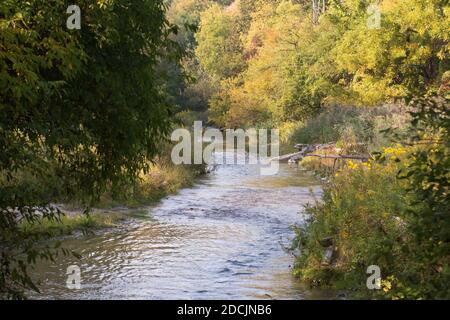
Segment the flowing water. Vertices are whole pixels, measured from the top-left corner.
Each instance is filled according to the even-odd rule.
[[[84,257],[79,261],[72,257],[59,257],[56,264],[43,264],[38,266],[35,272],[41,280],[42,294],[31,296],[35,298],[60,299],[310,299],[327,297],[323,292],[316,292],[300,284],[292,275],[293,255],[284,249],[289,246],[294,235],[290,226],[304,222],[303,205],[314,200],[312,194],[320,195],[321,190],[315,178],[286,165],[280,165],[279,173],[274,176],[261,176],[256,166],[222,165],[198,182],[196,186],[182,190],[178,194],[166,198],[156,206],[145,208],[145,214],[138,219],[133,219],[122,226],[92,235],[66,238],[63,242],[64,247],[78,252]],[[71,290],[66,287],[66,269],[74,263],[81,268],[81,290]]]

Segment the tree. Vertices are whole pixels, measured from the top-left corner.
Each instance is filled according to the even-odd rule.
[[[88,206],[93,204],[103,191],[134,180],[139,172],[148,168],[148,161],[156,154],[158,142],[170,131],[170,108],[161,89],[161,74],[155,69],[161,59],[169,55],[177,60],[181,55],[169,37],[173,29],[165,19],[165,7],[162,0],[146,0],[78,1],[82,14],[82,30],[67,30],[65,26],[67,3],[63,1],[36,0],[31,2],[20,0],[8,0],[0,3],[0,46],[2,50],[0,57],[0,200],[0,297],[22,298],[26,289],[37,290],[28,275],[27,266],[38,258],[52,259],[52,248],[47,247],[36,249],[33,239],[22,233],[19,226],[22,221],[35,222],[44,218],[59,219],[59,211],[50,205],[51,197],[40,190],[40,184],[31,185],[23,181],[23,175],[30,175],[37,181],[47,181],[50,174],[57,179],[61,195],[79,199]]]
[[[445,28],[449,22],[449,11],[443,0],[416,0],[408,2],[400,0],[382,0],[375,9],[381,14],[381,26],[373,28],[368,25],[371,12],[368,8],[372,1],[347,0],[337,1],[299,1],[241,0],[238,7],[240,11],[236,16],[241,17],[240,38],[233,38],[230,28],[205,28],[199,36],[204,40],[197,49],[197,53],[207,73],[224,78],[224,68],[238,64],[239,55],[246,68],[234,68],[235,72],[228,72],[225,77],[234,76],[235,88],[230,88],[230,81],[222,81],[222,89],[211,101],[212,117],[219,111],[222,125],[241,125],[248,119],[253,123],[279,124],[286,121],[297,121],[313,115],[327,105],[331,106],[336,104],[372,106],[404,98],[411,94],[419,96],[437,91],[443,74],[449,67],[449,35]],[[204,16],[212,23],[220,20],[219,15],[225,15],[226,11],[217,8]],[[238,54],[225,56],[219,53],[220,48],[238,48]],[[321,11],[312,20],[312,10]],[[226,36],[218,37],[224,29]],[[218,22],[213,26],[228,25]],[[228,102],[228,106],[223,105],[224,100]]]
[[[450,133],[450,117],[449,100],[439,96],[424,98],[416,98],[410,103],[416,107],[411,113],[412,117],[411,139],[409,143],[420,146],[410,155],[407,166],[399,174],[400,179],[405,180],[410,197],[411,209],[406,212],[403,218],[408,222],[408,228],[411,235],[411,243],[407,248],[408,255],[414,259],[414,265],[409,268],[403,277],[405,281],[427,298],[448,299],[448,285],[450,278],[450,270],[448,266],[450,247],[450,213],[449,209],[450,195],[450,146],[448,142],[448,137]]]
[[[347,0],[339,6],[331,6],[327,19],[331,19],[335,25],[347,26],[343,29],[343,36],[336,44],[331,54],[338,73],[346,74],[346,78],[340,79],[355,103],[372,105],[398,98],[403,98],[410,94],[421,95],[429,91],[435,91],[443,72],[449,68],[448,49],[449,34],[446,27],[449,22],[449,11],[442,0],[415,0],[406,2],[398,0],[387,0],[381,1],[378,7],[381,13],[381,28],[367,29],[367,3],[363,3]]]
[[[239,13],[235,8],[229,7],[224,9],[220,5],[215,4],[201,14],[200,28],[196,35],[198,46],[195,51],[197,57],[202,67],[211,75],[219,79],[225,79],[236,75],[242,71],[245,67],[240,39],[238,24],[239,17]]]
[[[200,16],[202,12],[212,5],[213,1],[209,0],[175,0],[171,5],[167,14],[169,21],[178,27],[178,32],[173,38],[184,50],[186,54],[181,65],[173,62],[163,63],[162,68],[169,71],[170,75],[166,82],[167,87],[172,103],[176,106],[178,111],[185,111],[192,110],[202,112],[206,110],[208,106],[208,101],[214,90],[214,84],[209,76],[200,66],[197,58],[194,53],[197,43],[195,37],[195,33],[198,29],[200,22]]]
[[[316,52],[312,49],[311,44],[318,37],[310,29],[311,24],[307,18],[308,14],[298,4],[294,4],[289,1],[283,1],[278,4],[270,1],[261,1],[256,5],[257,10],[253,12],[250,26],[246,35],[242,37],[244,50],[248,68],[241,73],[234,82],[235,86],[230,89],[230,82],[223,82],[222,99],[217,96],[211,101],[212,119],[217,120],[216,111],[220,110],[221,125],[233,126],[258,125],[276,125],[286,121],[297,121],[310,116],[321,107],[325,89],[319,85],[319,79],[312,74],[311,66],[321,55],[326,48]],[[227,108],[223,108],[223,100],[229,103]]]

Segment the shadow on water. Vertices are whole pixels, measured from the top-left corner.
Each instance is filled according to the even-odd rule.
[[[294,258],[282,248],[289,246],[294,235],[289,226],[302,223],[304,217],[301,213],[305,204],[313,200],[312,193],[318,196],[322,192],[314,177],[282,164],[276,176],[261,176],[257,167],[237,165],[222,165],[192,188],[184,189],[176,195],[168,197],[156,206],[137,212],[137,217],[119,228],[88,236],[67,238],[62,245],[81,254],[83,258],[79,261],[72,257],[60,257],[55,264],[42,264],[37,266],[35,273],[41,281],[42,293],[32,298],[69,299],[303,299],[326,298],[332,296],[322,291],[314,291],[304,287],[290,274]],[[70,290],[66,288],[67,266],[77,264],[81,269],[81,290]]]

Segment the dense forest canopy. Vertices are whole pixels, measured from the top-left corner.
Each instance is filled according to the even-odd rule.
[[[444,72],[448,70],[449,36],[449,8],[443,0],[390,0],[378,1],[376,8],[380,14],[380,26],[371,28],[368,24],[374,13],[367,9],[373,2],[355,0],[323,1],[318,19],[314,20],[315,1],[263,0],[238,0],[226,4],[215,1],[200,1],[178,0],[173,2],[171,14],[173,21],[193,24],[198,30],[194,35],[190,31],[182,40],[196,54],[186,63],[187,71],[200,80],[188,88],[188,95],[197,94],[209,102],[203,106],[204,110],[209,106],[209,119],[220,126],[232,126],[273,124],[304,119],[324,107],[335,104],[360,105],[376,105],[415,95],[430,93],[439,89]],[[198,110],[198,105],[190,107]]]

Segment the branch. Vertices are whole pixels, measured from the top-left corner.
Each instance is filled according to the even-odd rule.
[[[369,156],[355,155],[328,155],[312,154],[308,154],[303,157],[315,157],[327,159],[351,159],[358,160],[367,161],[371,158]]]

